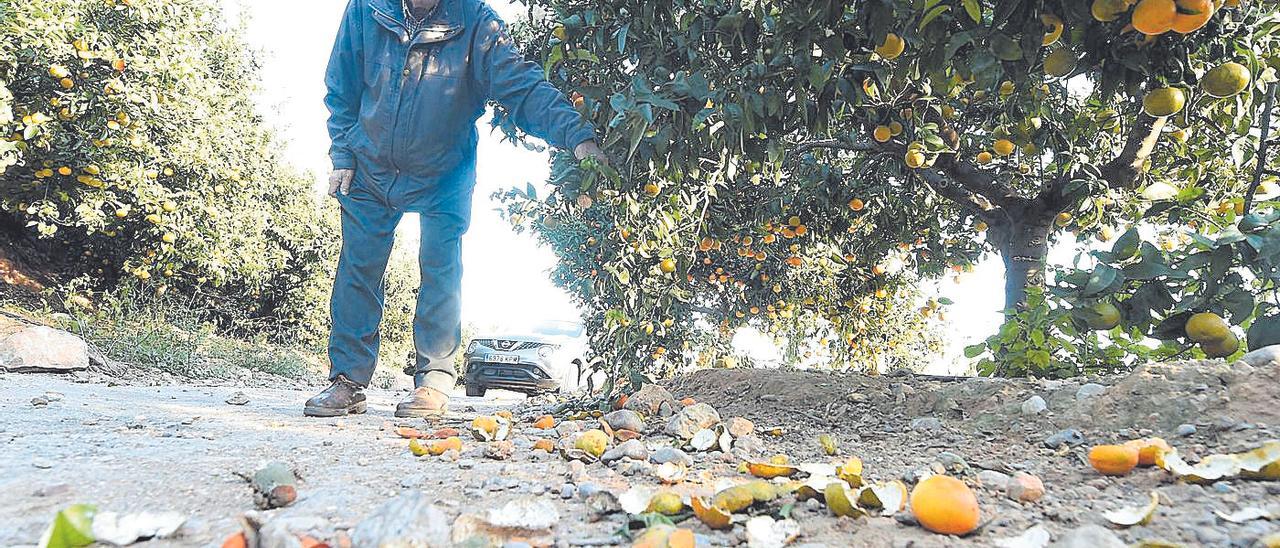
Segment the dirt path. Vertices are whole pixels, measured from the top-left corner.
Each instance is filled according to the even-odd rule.
[[[754,421],[756,433],[733,450],[757,458],[786,453],[795,462],[828,462],[856,455],[865,460],[868,480],[909,479],[922,470],[943,466],[976,487],[986,527],[965,539],[934,535],[918,526],[908,510],[893,517],[836,518],[818,500],[788,500],[756,511],[777,517],[783,504],[800,529],[797,543],[813,546],[987,546],[1040,525],[1061,543],[1100,526],[1108,537],[1076,539],[1092,548],[1157,539],[1182,545],[1251,546],[1280,531],[1280,521],[1228,522],[1214,514],[1280,502],[1280,482],[1232,480],[1200,485],[1179,482],[1163,469],[1147,468],[1121,478],[1101,477],[1085,463],[1088,445],[1161,435],[1192,461],[1213,453],[1244,450],[1276,437],[1280,405],[1280,363],[1254,367],[1216,362],[1145,366],[1129,376],[1062,381],[944,380],[770,371],[704,371],[672,383],[675,397],[691,396],[720,410],[723,419],[741,415]],[[239,517],[255,510],[250,490],[237,475],[274,459],[292,464],[303,478],[296,504],[257,515],[342,547],[358,524],[387,511],[387,501],[433,500],[442,526],[459,530],[460,515],[483,513],[515,501],[552,513],[550,543],[558,546],[623,544],[627,519],[620,513],[601,514],[601,492],[619,494],[634,486],[657,488],[653,464],[642,460],[583,465],[531,447],[537,438],[572,440],[573,432],[597,426],[594,418],[562,423],[559,432],[533,430],[528,421],[539,410],[518,396],[455,400],[456,425],[475,415],[515,408],[517,425],[510,455],[486,455],[492,447],[467,438],[465,450],[454,458],[414,457],[389,425],[397,392],[373,391],[368,415],[337,419],[307,419],[298,412],[309,391],[248,389],[243,407],[226,404],[236,387],[78,385],[58,376],[10,374],[0,381],[0,546],[34,545],[58,507],[85,502],[116,512],[175,511],[189,517],[177,538],[149,542],[148,546],[215,546],[240,527]],[[688,481],[670,489],[682,494],[710,494],[718,483],[745,480],[734,454],[692,451]],[[1107,527],[1101,512],[1144,502],[1154,490],[1162,502],[1151,523],[1126,529]],[[997,470],[1009,475],[1025,471],[1043,480],[1046,495],[1032,503],[1012,500]],[[744,526],[714,532],[692,518],[680,524],[695,531],[700,546],[733,546],[749,540]],[[673,442],[661,433],[665,419],[652,417],[642,442],[651,453]],[[1082,442],[1051,449],[1045,439],[1070,428]],[[841,449],[836,459],[824,455],[814,437],[833,434]],[[1023,409],[1034,396],[1044,399],[1046,410]],[[400,421],[426,431],[448,424]],[[396,518],[419,524],[437,513]],[[31,403],[42,396],[52,400],[46,406]],[[765,434],[777,425],[780,435]]]

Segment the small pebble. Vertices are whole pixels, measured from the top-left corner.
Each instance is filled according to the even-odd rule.
[[[912,420],[910,426],[912,430],[923,432],[930,432],[937,431],[942,429],[942,421],[933,417],[919,417]]]
[[[600,487],[593,483],[581,483],[577,488],[578,495],[582,498],[588,498],[596,493],[601,491]]]
[[[1189,424],[1182,424],[1177,427],[1175,431],[1176,435],[1181,437],[1185,437],[1193,435],[1198,431],[1195,425]]]
[[[565,483],[560,487],[559,494],[560,498],[567,500],[572,499],[576,493],[576,489],[574,485],[570,483]]]
[[[1047,437],[1044,441],[1044,445],[1051,449],[1057,449],[1065,445],[1070,446],[1075,446],[1083,444],[1085,440],[1084,435],[1079,431],[1075,429],[1067,428]]]
[[[1224,494],[1232,491],[1232,486],[1228,482],[1224,481],[1216,481],[1211,486],[1215,492]]]
[[[1047,403],[1040,395],[1033,395],[1022,403],[1021,410],[1024,415],[1036,415],[1044,412],[1047,408]]]
[[[1106,391],[1106,387],[1096,383],[1088,383],[1081,386],[1077,391],[1075,397],[1077,401],[1082,401],[1092,397],[1100,395]]]

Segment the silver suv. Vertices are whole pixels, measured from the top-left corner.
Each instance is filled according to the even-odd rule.
[[[581,385],[585,367],[586,337],[582,323],[565,321],[544,321],[523,329],[510,329],[475,337],[466,348],[464,353],[465,367],[464,380],[466,396],[482,397],[489,388],[512,390],[532,395],[545,392],[574,391]]]

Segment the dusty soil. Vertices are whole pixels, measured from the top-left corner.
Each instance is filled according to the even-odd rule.
[[[1126,542],[1158,539],[1190,545],[1247,546],[1280,530],[1280,522],[1261,520],[1232,525],[1213,514],[1280,500],[1280,482],[1227,481],[1205,486],[1180,483],[1158,469],[1144,469],[1120,478],[1098,476],[1083,459],[1088,445],[1151,435],[1162,436],[1191,459],[1217,452],[1242,450],[1280,436],[1280,366],[1195,362],[1144,367],[1129,376],[1065,381],[944,380],[907,376],[837,376],[807,372],[718,370],[700,372],[671,382],[672,393],[716,406],[722,417],[742,416],[754,421],[758,432],[781,426],[781,436],[760,433],[757,455],[787,454],[795,462],[829,462],[814,437],[825,432],[839,439],[840,457],[861,456],[870,480],[898,479],[958,455],[967,467],[956,473],[976,487],[986,526],[965,539],[934,535],[915,525],[908,510],[893,518],[835,518],[818,501],[796,502],[789,515],[802,529],[797,544],[840,546],[986,546],[1040,524],[1057,539],[1083,525],[1105,523],[1101,511],[1142,503],[1153,489],[1161,494],[1161,506],[1150,524],[1112,531]],[[175,539],[149,541],[150,546],[215,546],[240,527],[239,517],[255,510],[250,488],[235,472],[251,472],[264,462],[279,460],[295,466],[303,479],[294,505],[260,514],[264,519],[303,524],[307,533],[340,546],[347,532],[396,496],[418,490],[437,503],[448,519],[518,500],[539,499],[552,503],[560,516],[552,531],[556,546],[625,544],[626,518],[618,513],[598,517],[590,491],[622,492],[631,486],[657,486],[645,462],[573,465],[560,456],[530,449],[534,439],[557,436],[527,425],[548,403],[500,393],[495,399],[456,398],[453,415],[442,421],[394,421],[426,430],[463,423],[478,414],[514,408],[518,424],[512,456],[501,461],[486,457],[484,444],[470,440],[457,458],[414,457],[389,425],[397,391],[370,391],[370,414],[338,419],[307,419],[298,412],[310,391],[223,386],[77,384],[67,377],[8,374],[0,377],[0,536],[0,546],[34,545],[58,508],[85,501],[121,513],[174,510],[189,518]],[[708,494],[717,480],[743,478],[732,455],[691,452],[695,462],[689,480],[673,489],[682,493]],[[982,469],[1031,472],[1043,479],[1047,494],[1036,503],[1018,503],[976,479]],[[744,544],[743,526],[718,533],[691,519],[680,524],[697,532],[700,546]],[[1045,447],[1044,438],[1068,427],[1080,430],[1084,444],[1056,450]],[[651,450],[671,443],[655,416],[643,441]],[[1021,404],[1035,394],[1048,402],[1044,413],[1025,415]],[[1089,381],[1107,387],[1099,395],[1077,399],[1078,388]],[[224,403],[237,390],[249,396],[243,407]],[[53,401],[44,406],[31,403],[42,395]],[[591,428],[594,418],[575,426]],[[777,513],[781,504],[760,511]]]

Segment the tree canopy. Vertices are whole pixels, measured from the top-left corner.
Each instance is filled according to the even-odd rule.
[[[916,280],[962,272],[989,251],[1000,255],[1006,268],[1007,323],[998,335],[970,355],[986,354],[983,373],[1063,375],[1124,366],[1153,352],[1140,343],[1148,336],[1170,341],[1159,352],[1187,351],[1186,314],[1207,311],[1249,328],[1274,312],[1276,242],[1272,196],[1274,174],[1258,161],[1268,130],[1277,16],[1273,5],[1202,0],[1101,0],[1094,2],[996,0],[819,2],[717,1],[609,2],[539,0],[532,4],[547,11],[522,30],[528,51],[604,132],[613,167],[558,158],[552,177],[558,193],[541,200],[522,190],[507,194],[507,210],[551,244],[561,258],[561,280],[587,308],[597,352],[618,374],[635,376],[667,358],[662,351],[700,331],[723,337],[746,323],[777,333],[836,341],[835,358],[848,360],[880,323],[877,310],[904,306],[891,296]],[[1045,292],[1045,252],[1053,240],[1080,239],[1081,260],[1057,274]],[[1111,250],[1084,255],[1088,238],[1114,242]],[[946,307],[934,302],[919,313]]]

